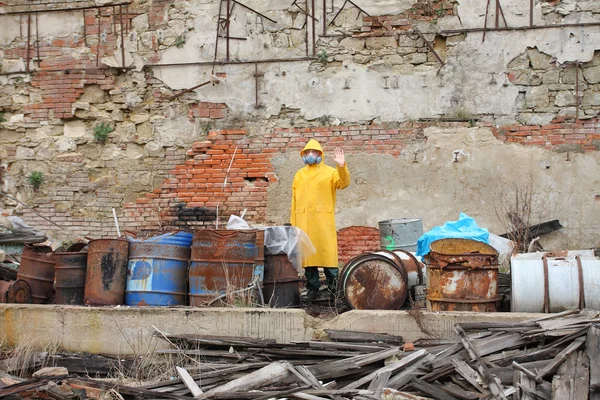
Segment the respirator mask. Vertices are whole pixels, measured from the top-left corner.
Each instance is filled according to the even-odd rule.
[[[318,155],[313,152],[309,152],[309,153],[302,156],[304,163],[309,165],[320,164],[322,160],[322,156]]]

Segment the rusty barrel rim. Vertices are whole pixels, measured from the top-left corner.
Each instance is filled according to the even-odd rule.
[[[474,240],[461,238],[447,238],[437,240],[431,243],[430,248],[430,252],[426,257],[431,261],[430,268],[444,268],[448,265],[455,264],[466,264],[474,268],[479,268],[483,266],[493,266],[498,264],[498,252],[493,247],[486,243]]]
[[[339,292],[345,298],[347,305],[354,309],[399,309],[405,301],[408,293],[408,277],[400,258],[394,254],[395,258],[401,262],[395,261],[388,256],[374,253],[365,253],[352,259],[344,266],[340,272]],[[384,292],[385,289],[381,282],[373,282],[378,279],[370,280],[365,276],[364,279],[355,279],[358,285],[362,285],[362,290],[356,290],[356,295],[350,290],[349,279],[354,278],[354,273],[360,267],[367,267],[371,270],[377,269],[383,271],[380,267],[372,268],[367,262],[381,263],[388,267],[391,273],[387,275],[389,280],[393,280],[391,276],[396,271],[399,285],[396,291]],[[383,279],[383,275],[377,274],[379,279]],[[380,304],[372,303],[376,300],[380,300]],[[363,296],[364,292],[368,292]]]
[[[31,304],[33,300],[30,287],[26,280],[18,279],[13,281],[0,281],[0,302],[3,302],[11,304]]]

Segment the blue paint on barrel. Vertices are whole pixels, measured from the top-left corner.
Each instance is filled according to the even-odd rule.
[[[190,256],[193,233],[179,232],[174,234],[167,234],[139,241],[133,239],[130,245],[125,301],[125,305],[144,306],[166,306],[187,305],[187,274]]]

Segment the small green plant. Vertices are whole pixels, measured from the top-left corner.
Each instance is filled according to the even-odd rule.
[[[438,18],[439,17],[443,17],[446,13],[446,11],[442,8],[438,9],[435,12]]]
[[[28,177],[28,179],[29,183],[33,186],[34,190],[38,190],[44,180],[44,176],[43,172],[39,171],[32,171]]]
[[[467,122],[469,122],[469,126],[471,127],[475,127],[477,122],[477,120],[475,119],[471,119]]]
[[[326,50],[323,49],[317,53],[317,57],[320,62],[326,65],[329,55]]]
[[[177,48],[181,48],[185,45],[186,41],[185,35],[183,34],[181,34],[175,39],[174,44]]]
[[[97,142],[101,143],[105,143],[108,138],[108,134],[114,130],[111,126],[103,122],[94,127],[94,138]]]
[[[6,122],[6,119],[4,117],[4,112],[0,112],[0,122]]]

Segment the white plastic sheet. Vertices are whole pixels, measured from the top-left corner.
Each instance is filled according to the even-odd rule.
[[[297,227],[289,226],[272,226],[264,229],[265,231],[264,243],[267,254],[287,254],[288,258],[298,272],[302,272],[302,260],[314,254],[316,251],[307,234]]]

